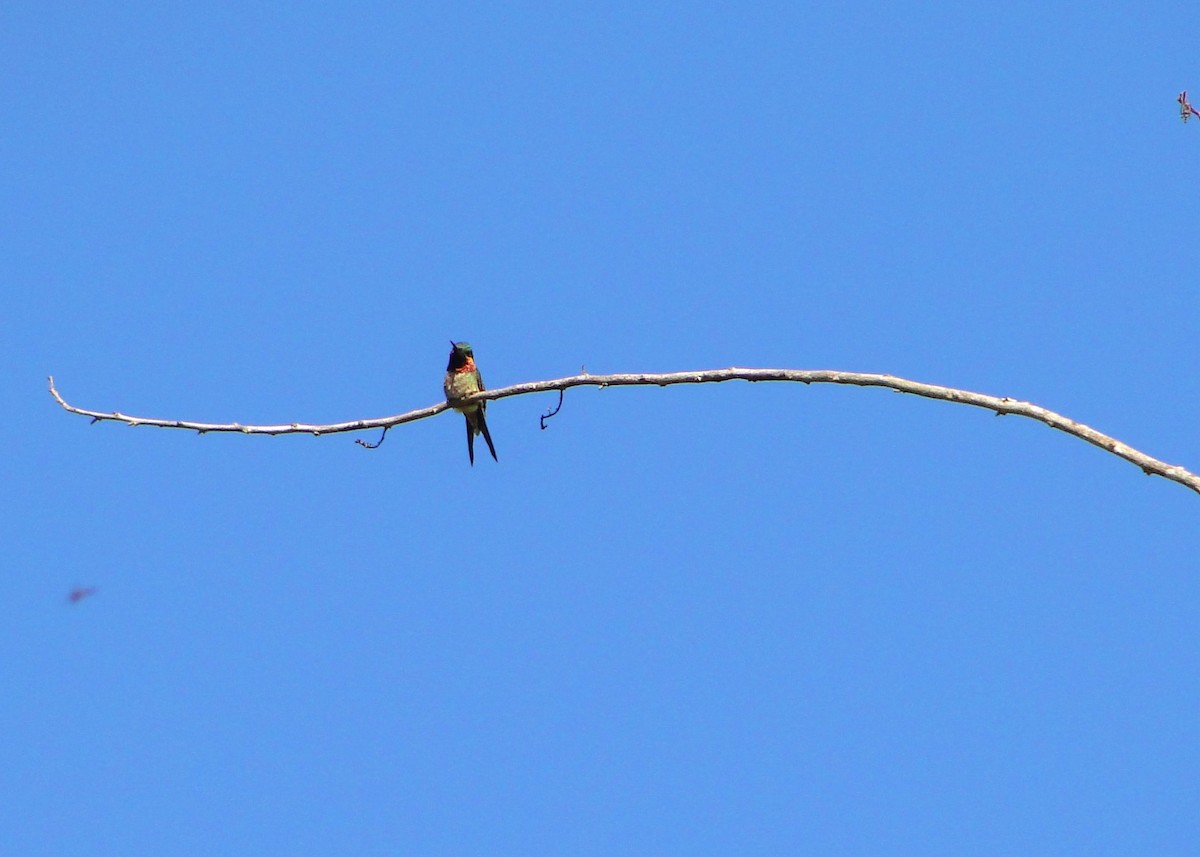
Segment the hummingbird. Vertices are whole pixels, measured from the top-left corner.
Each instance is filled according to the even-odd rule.
[[[482,433],[494,460],[498,461],[495,450],[485,419],[486,402],[470,403],[460,407],[454,404],[458,400],[485,389],[481,375],[476,366],[471,345],[466,342],[451,342],[452,347],[444,381],[444,390],[447,400],[465,417],[469,458],[472,466],[474,462],[474,437]]]

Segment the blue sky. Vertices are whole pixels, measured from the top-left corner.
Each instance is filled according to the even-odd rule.
[[[276,4],[8,4],[0,15],[0,195],[4,588],[0,643],[0,839],[13,854],[1189,854],[1200,833],[1198,495],[1032,421],[874,390],[775,384],[572,391],[546,432],[537,423],[553,396],[503,399],[488,410],[500,460],[468,466],[460,417],[450,414],[398,428],[373,452],[340,436],[261,438],[97,425],[59,410],[44,389],[48,373],[73,405],[142,415],[223,422],[328,422],[393,414],[438,402],[449,338],[470,340],[490,387],[572,374],[756,366],[879,372],[1036,401],[1171,462],[1200,469],[1196,238],[1200,123],[1180,124],[1175,93],[1200,87],[1190,4],[846,4]]]

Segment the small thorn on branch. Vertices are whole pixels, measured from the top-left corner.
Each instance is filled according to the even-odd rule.
[[[378,441],[373,444],[361,439],[355,439],[355,443],[367,449],[377,449],[383,442],[386,437],[389,427],[384,427],[381,435]]]
[[[1192,115],[1200,118],[1200,112],[1189,103],[1187,89],[1178,94],[1177,101],[1180,105],[1181,119],[1185,124]]]
[[[547,427],[546,420],[556,415],[561,409],[564,399],[565,389],[559,389],[559,400],[556,407],[540,417],[540,428],[544,431]]]

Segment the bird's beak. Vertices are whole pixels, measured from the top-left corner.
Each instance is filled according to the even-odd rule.
[[[457,347],[455,342],[452,340],[451,339],[450,343],[452,347],[452,350],[456,348]]]

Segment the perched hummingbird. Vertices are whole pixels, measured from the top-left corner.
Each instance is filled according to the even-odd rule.
[[[444,391],[448,402],[453,405],[455,401],[485,389],[483,381],[475,363],[471,345],[466,342],[451,342],[452,348],[444,381]],[[482,433],[494,460],[498,460],[495,450],[485,419],[486,402],[478,402],[454,408],[465,415],[469,458],[472,466],[474,462],[474,437]]]

